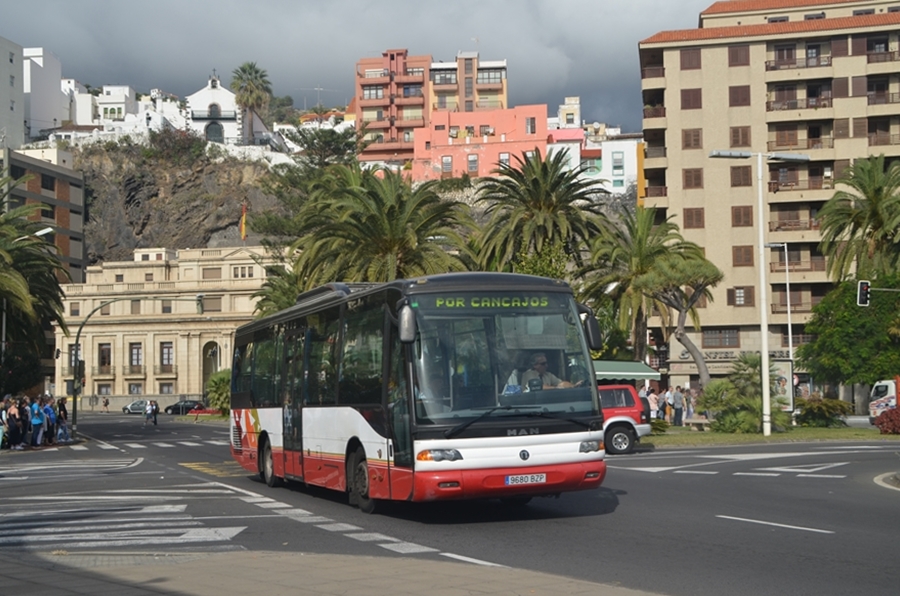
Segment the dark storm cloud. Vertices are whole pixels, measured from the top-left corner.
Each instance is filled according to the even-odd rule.
[[[78,2],[45,0],[5,1],[0,22],[0,35],[26,47],[44,47],[62,60],[63,76],[94,86],[125,83],[144,93],[155,87],[183,97],[202,87],[214,69],[227,84],[232,70],[248,60],[267,70],[276,95],[291,95],[297,108],[315,104],[318,96],[325,105],[345,104],[353,94],[354,63],[362,57],[379,55],[384,49],[407,48],[413,54],[431,54],[434,60],[453,60],[458,51],[479,51],[483,60],[508,60],[510,104],[547,103],[552,114],[566,96],[581,96],[583,118],[621,126],[628,131],[640,130],[641,105],[637,42],[661,30],[695,28],[699,12],[713,0],[461,0],[437,2],[430,0],[334,0],[327,2],[277,0],[250,2],[234,0],[161,0],[145,3],[99,0]]]

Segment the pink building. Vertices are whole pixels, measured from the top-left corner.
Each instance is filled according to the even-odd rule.
[[[412,179],[417,182],[467,175],[474,177],[489,176],[500,162],[515,163],[513,156],[521,156],[523,152],[539,151],[546,155],[548,137],[547,120],[547,107],[543,105],[527,105],[506,109],[496,109],[470,112],[441,110],[433,112],[429,123],[417,132],[414,141],[414,154],[412,166]]]

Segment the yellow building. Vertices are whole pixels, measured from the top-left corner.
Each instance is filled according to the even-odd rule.
[[[789,348],[809,340],[803,329],[813,307],[832,289],[819,248],[818,211],[834,192],[833,182],[854,158],[883,153],[893,160],[900,156],[900,4],[895,0],[737,0],[715,3],[700,14],[699,29],[660,32],[639,43],[644,116],[646,205],[657,207],[677,222],[686,238],[704,247],[707,256],[726,274],[723,282],[713,290],[714,300],[701,309],[702,330],[688,333],[705,354],[712,375],[729,373],[732,361],[742,352],[761,350],[759,267],[765,268],[770,356],[789,359]],[[671,385],[697,380],[696,365],[674,339],[670,351]],[[759,259],[757,153],[765,156],[762,174],[764,258]],[[754,159],[710,159],[712,151],[750,152]],[[772,152],[810,158],[806,163],[770,159]]]
[[[61,353],[56,365],[56,394],[71,394],[76,371],[76,342],[80,343],[84,369],[81,409],[93,407],[104,397],[109,397],[111,408],[119,409],[134,399],[150,396],[164,406],[185,397],[196,398],[203,394],[206,381],[213,373],[230,367],[233,329],[252,320],[256,300],[252,296],[263,284],[266,272],[253,258],[265,256],[264,248],[256,246],[181,250],[159,249],[136,249],[133,261],[106,263],[86,268],[86,283],[64,285],[66,321],[71,334],[66,337],[56,328],[56,344]]]

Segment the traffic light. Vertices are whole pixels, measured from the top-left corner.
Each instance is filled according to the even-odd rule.
[[[870,280],[858,280],[857,299],[857,305],[865,307],[869,306],[870,300]]]
[[[61,349],[57,348],[55,351],[55,359],[59,359],[61,355]]]

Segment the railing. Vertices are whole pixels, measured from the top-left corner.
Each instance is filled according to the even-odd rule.
[[[834,137],[818,137],[816,138],[801,139],[791,143],[787,143],[776,141],[768,141],[768,148],[770,151],[775,150],[795,150],[799,149],[803,150],[812,149],[829,149],[834,147]]]
[[[833,180],[821,177],[814,177],[801,180],[779,181],[769,181],[768,186],[769,192],[804,190],[827,189],[833,188]]]
[[[642,79],[649,78],[656,78],[665,76],[665,68],[662,66],[648,66],[643,68],[642,67],[641,76]]]
[[[647,191],[646,197],[667,197],[667,186],[648,186]]]
[[[100,365],[98,366],[92,367],[92,374],[94,377],[103,376],[115,377],[115,368],[110,365]]]
[[[667,154],[665,146],[649,146],[645,148],[645,158],[651,158],[666,157]]]
[[[478,109],[503,109],[503,102],[499,100],[477,100],[475,107]]]
[[[658,118],[666,116],[666,110],[665,106],[648,106],[643,108],[643,118]]]
[[[145,375],[145,365],[123,365],[122,369],[123,375]]]
[[[896,134],[880,133],[876,133],[868,135],[868,145],[873,146],[900,145],[900,135]]]
[[[832,107],[832,97],[824,97],[800,98],[796,99],[773,101],[766,102],[766,111],[775,111],[799,109],[814,109]]]
[[[867,63],[877,63],[897,61],[900,60],[900,52],[895,51],[891,52],[867,52]]]
[[[769,221],[769,231],[796,231],[819,230],[819,223],[817,219],[807,220],[795,219],[797,220],[789,220]]]
[[[802,302],[796,303],[792,301],[790,306],[790,310],[792,313],[797,312],[811,312],[812,308],[815,304],[808,302]],[[776,303],[771,303],[771,311],[776,314],[789,312],[786,304]]]
[[[791,337],[793,341],[793,346],[804,344],[811,343],[815,340],[816,336],[811,334],[793,334]],[[789,347],[788,334],[781,334],[782,342],[782,347]]]
[[[177,365],[171,364],[167,364],[165,365],[156,365],[154,368],[154,374],[158,376],[159,375],[177,374]]]
[[[433,104],[433,109],[437,110],[441,110],[458,111],[459,109],[459,102],[448,102],[442,103],[438,102],[438,103]]]
[[[766,61],[765,66],[767,71],[810,68],[829,66],[832,64],[831,56],[817,56],[813,57],[799,58],[795,60],[772,60]]]
[[[193,120],[233,120],[237,118],[237,111],[229,110],[220,111],[198,110],[191,110],[191,116]]]
[[[825,271],[826,267],[826,262],[824,257],[815,257],[805,261],[789,261],[789,272],[818,272]],[[775,262],[770,262],[770,272],[784,272],[786,263],[777,261]]]
[[[892,92],[894,93],[882,92],[870,92],[867,94],[868,100],[868,105],[879,105],[900,103],[900,93]]]
[[[376,69],[371,69],[363,72],[358,75],[362,78],[381,78],[390,76],[390,71],[387,69],[378,70]]]
[[[402,97],[404,98],[423,97],[423,91],[420,89],[413,89],[411,90],[403,90]]]

